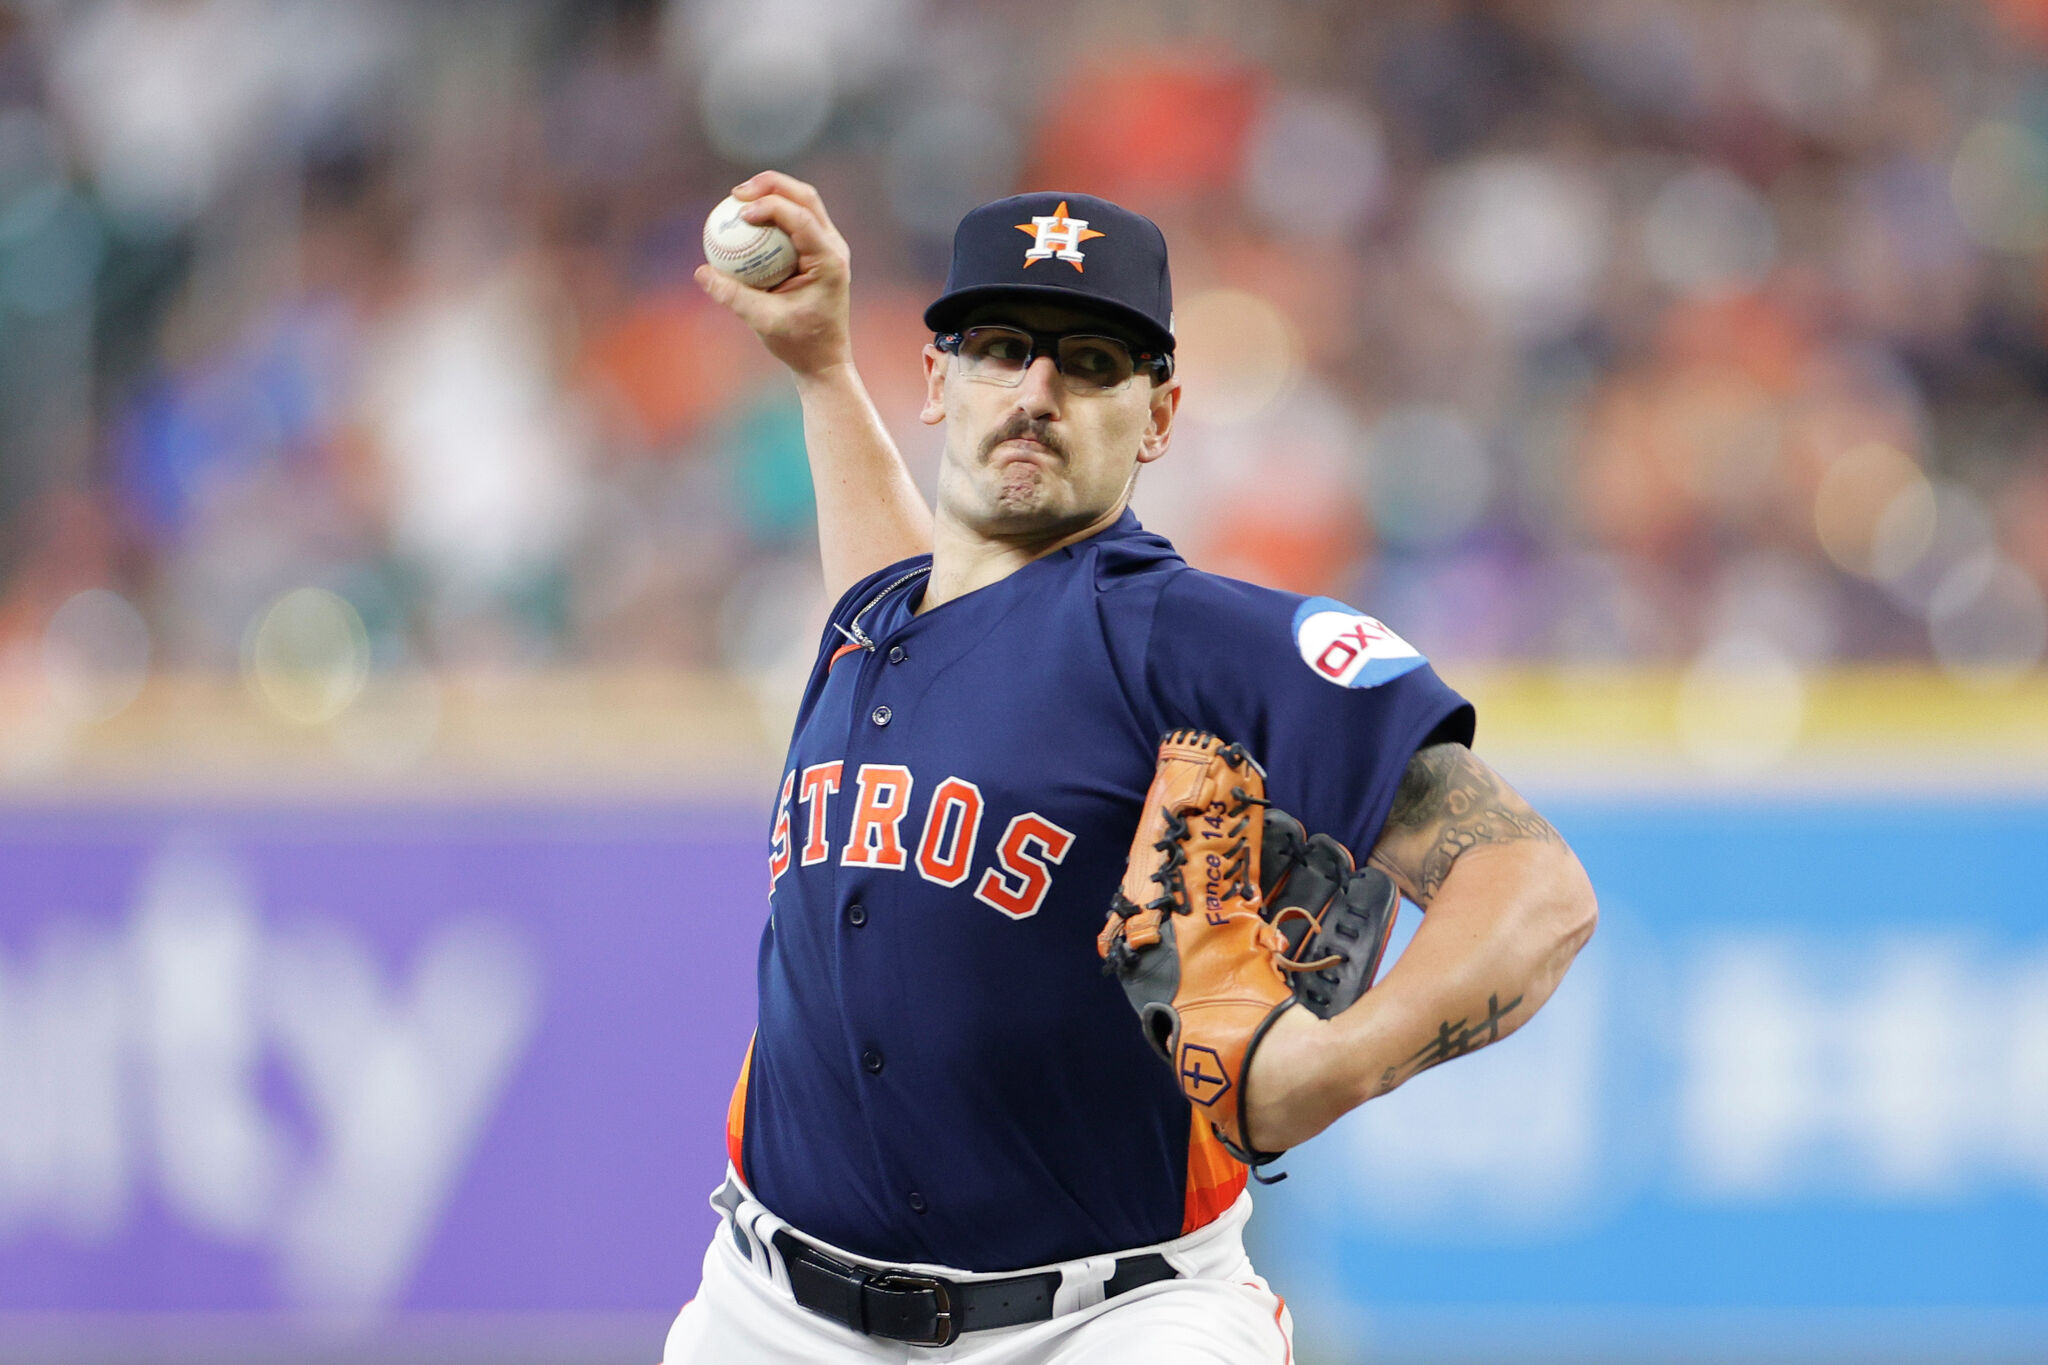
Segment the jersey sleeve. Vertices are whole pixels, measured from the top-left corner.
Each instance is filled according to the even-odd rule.
[[[1267,797],[1315,830],[1344,841],[1361,863],[1377,841],[1408,761],[1421,746],[1440,742],[1472,743],[1476,720],[1473,706],[1440,679],[1424,657],[1379,621],[1330,598],[1307,598],[1192,570],[1176,574],[1160,593],[1146,647],[1144,692],[1160,731],[1193,726],[1242,744],[1267,771]]]

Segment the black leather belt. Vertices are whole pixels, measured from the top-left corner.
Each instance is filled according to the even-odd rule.
[[[964,1332],[1049,1320],[1063,1275],[1057,1270],[996,1279],[961,1282],[914,1272],[849,1264],[820,1251],[786,1230],[776,1230],[771,1240],[784,1261],[795,1300],[806,1308],[863,1333],[915,1345],[937,1347],[951,1344]],[[1120,1258],[1103,1291],[1105,1300],[1148,1284],[1177,1277],[1178,1272],[1157,1252]]]

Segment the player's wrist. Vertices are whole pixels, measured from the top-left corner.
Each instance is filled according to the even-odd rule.
[[[1247,1124],[1254,1143],[1263,1151],[1286,1151],[1319,1133],[1344,1112],[1345,1106],[1333,1102],[1329,1023],[1300,1008],[1287,1010],[1265,1034],[1249,1068]]]
[[[864,394],[865,390],[849,351],[826,353],[814,360],[806,358],[801,366],[793,361],[787,362],[801,397],[813,392],[823,395],[850,391]]]
[[[1266,1046],[1275,1048],[1274,1075],[1266,1092],[1282,1103],[1287,1130],[1280,1135],[1295,1145],[1320,1132],[1351,1111],[1393,1089],[1404,1077],[1398,1073],[1403,1051],[1404,1002],[1384,993],[1384,985],[1368,992],[1336,1017],[1322,1020],[1305,1011],[1290,1011],[1301,1016],[1284,1032],[1276,1027]],[[1260,1141],[1275,1140],[1262,1133]]]

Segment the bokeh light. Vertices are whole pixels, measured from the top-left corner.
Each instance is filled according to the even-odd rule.
[[[1715,638],[1682,673],[1676,699],[1676,731],[1682,750],[1702,768],[1734,777],[1761,774],[1782,760],[1798,740],[1806,716],[1807,688],[1804,672],[1788,652],[1761,634],[1746,631]]]
[[[88,722],[104,720],[120,713],[133,703],[147,681],[152,651],[150,629],[139,611],[120,594],[96,587],[70,597],[53,613],[42,638],[42,671],[52,701],[68,718]]]
[[[1867,442],[1839,455],[1827,467],[1816,489],[1813,520],[1819,545],[1836,565],[1851,573],[1874,578],[1886,576],[1888,566],[1916,560],[1932,535],[1933,497],[1932,487],[1910,456],[1890,445]]]
[[[2048,645],[2048,604],[2039,585],[2016,565],[1988,551],[1955,564],[1936,585],[1927,608],[1931,644],[1936,660],[1948,673],[1978,685],[2007,686],[2040,665]]]
[[[2007,252],[2029,252],[2048,244],[2048,143],[2028,128],[2012,123],[1989,121],[1972,128],[1956,153],[1950,177],[1956,210],[1969,231],[1985,245]]]
[[[835,71],[818,35],[801,29],[753,35],[715,55],[702,81],[700,98],[704,129],[711,146],[730,161],[743,164],[777,165],[798,156],[817,138],[832,113]]]
[[[1182,411],[1186,420],[1223,424],[1246,422],[1277,404],[1301,378],[1304,362],[1301,338],[1293,323],[1268,299],[1240,289],[1214,289],[1200,293],[1176,306],[1176,359],[1186,390]]]
[[[1512,332],[1535,338],[1558,336],[1579,325],[1589,307],[1595,282],[1608,259],[1611,231],[1603,189],[1596,183],[1545,158],[1498,154],[1448,171],[1433,185],[1422,207],[1421,240],[1462,296]]]
[[[1941,583],[1958,567],[1992,552],[1996,542],[1991,516],[1980,499],[1963,486],[1945,481],[1930,485],[1931,500],[1910,489],[1894,500],[1880,519],[1873,548],[1876,575],[1890,596],[1909,611],[1926,613]]]
[[[1648,211],[1644,229],[1645,250],[1652,274],[1668,287],[1685,294],[1709,294],[1752,287],[1763,279],[1776,257],[1776,229],[1769,203],[1737,177],[1719,167],[1699,166],[1676,174],[1659,190]]]
[[[1350,100],[1289,88],[1273,93],[1262,107],[1248,139],[1243,185],[1244,201],[1263,223],[1280,236],[1342,239],[1360,230],[1381,201],[1387,158],[1382,133],[1370,116]]]
[[[1864,107],[1878,79],[1882,56],[1878,38],[1864,15],[1847,6],[1806,0],[1802,3],[1759,5],[1751,12],[1745,57],[1748,76],[1767,105],[1799,130],[1818,135],[1844,134]]]
[[[251,624],[244,650],[244,674],[251,691],[283,719],[303,726],[330,722],[347,710],[362,693],[370,673],[370,642],[361,616],[349,601],[326,589],[307,587],[292,590],[275,599]]]
[[[1903,484],[1885,503],[1871,527],[1868,559],[1870,576],[1882,582],[1898,582],[1924,558],[1934,542],[1937,516],[1937,502],[1934,486],[1923,478]]]
[[[1803,558],[1778,548],[1750,552],[1727,566],[1716,580],[1704,627],[1708,639],[1723,640],[1749,634],[1758,635],[1807,670],[1830,662],[1838,651],[1841,635],[1842,602],[1835,581]]]

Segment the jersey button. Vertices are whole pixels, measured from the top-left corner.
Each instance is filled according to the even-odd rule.
[[[888,661],[892,664],[902,664],[907,658],[907,652],[898,644],[891,647],[888,653]]]
[[[884,1060],[879,1050],[869,1048],[862,1053],[861,1061],[864,1069],[870,1074],[879,1074],[883,1071]]]
[[[877,727],[885,727],[890,723],[893,714],[890,707],[885,705],[875,707],[871,714],[871,720]]]
[[[920,1214],[927,1212],[928,1204],[925,1198],[920,1192],[912,1191],[908,1196],[907,1202],[913,1212]]]
[[[853,904],[846,910],[846,918],[853,927],[862,927],[867,921],[868,916],[864,907],[859,904]]]

